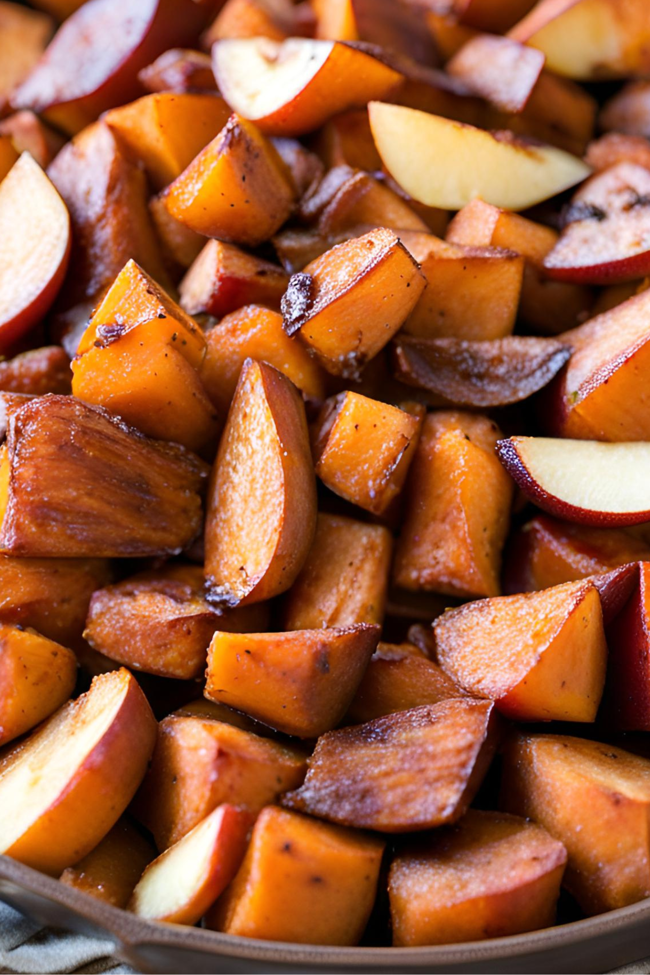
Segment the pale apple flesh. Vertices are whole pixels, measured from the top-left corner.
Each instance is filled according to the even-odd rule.
[[[596,526],[633,525],[650,520],[650,444],[641,442],[609,443],[596,441],[517,436],[497,443],[497,453],[505,468],[529,499],[549,513],[576,523]]]
[[[385,167],[402,189],[419,203],[457,211],[477,197],[496,206],[512,210],[521,210],[548,199],[580,182],[590,174],[590,168],[579,159],[560,149],[522,139],[509,132],[488,132],[463,123],[401,106],[372,101],[368,107],[373,137]]]

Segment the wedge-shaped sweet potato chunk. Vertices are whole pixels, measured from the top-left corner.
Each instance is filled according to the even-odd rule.
[[[294,10],[291,0],[226,0],[214,21],[202,36],[202,44],[208,51],[216,41],[226,39],[265,37],[278,41],[282,41],[292,34],[297,33]]]
[[[297,787],[303,780],[306,769],[306,756],[297,749],[279,744],[228,724],[207,717],[172,715],[161,721],[151,767],[136,798],[133,809],[134,813],[153,834],[159,850],[163,851],[183,837],[217,807],[223,803],[243,805],[256,812],[289,789]]]
[[[226,605],[260,602],[286,591],[293,583],[307,557],[315,529],[316,515],[316,492],[304,406],[295,387],[281,372],[266,364],[247,359],[243,366],[215,464],[209,496],[205,536],[205,572],[212,599]]]
[[[602,130],[639,136],[646,136],[650,131],[650,82],[643,80],[629,82],[606,102],[599,116],[599,125]]]
[[[507,594],[540,590],[610,570],[616,567],[637,561],[650,560],[650,549],[644,541],[622,530],[590,527],[562,521],[541,513],[521,527],[509,540],[504,569],[504,589]]]
[[[436,704],[442,701],[466,696],[465,692],[434,662],[427,659],[417,647],[409,644],[395,645],[380,643],[371,659],[347,714],[347,720],[355,724],[367,722],[391,713],[408,710],[423,705]]]
[[[36,114],[26,110],[13,113],[0,122],[0,137],[8,135],[19,153],[29,151],[32,156],[41,167],[46,168],[64,145],[64,138],[40,120]]]
[[[394,54],[402,54],[425,64],[434,63],[436,53],[432,39],[427,29],[423,8],[403,0],[327,0],[316,0],[314,5],[317,16],[316,37],[349,41],[360,41],[386,49]]]
[[[321,628],[345,627],[360,623],[382,624],[384,615],[392,548],[392,539],[389,531],[381,525],[371,525],[342,516],[319,513],[313,543],[302,570],[286,597],[283,617],[285,630],[313,630]]]
[[[12,2],[1,2],[0,7],[0,107],[4,108],[15,87],[21,83],[35,66],[49,42],[54,31],[54,23],[50,17]]]
[[[565,847],[537,824],[503,813],[470,810],[458,823],[409,844],[398,852],[390,866],[389,890],[394,946],[408,946],[457,943],[518,934],[551,926],[555,922],[556,905],[567,858]]]
[[[323,406],[314,430],[314,453],[317,474],[326,486],[347,500],[375,514],[382,514],[402,489],[417,445],[422,417],[348,390],[332,398]]]
[[[514,737],[505,750],[501,802],[508,811],[529,817],[543,826],[566,847],[569,858],[563,884],[576,899],[585,913],[596,914],[628,905],[650,895],[650,854],[647,825],[650,799],[650,762],[617,747],[567,736],[521,734]]]
[[[437,659],[445,671],[469,693],[493,699],[502,714],[517,720],[561,720],[592,722],[595,718],[604,688],[607,654],[600,598],[597,588],[588,580],[579,580],[538,592],[480,600],[446,612],[433,623]]]
[[[489,124],[510,129],[515,132],[550,143],[576,156],[583,156],[587,145],[594,135],[598,103],[582,86],[566,78],[562,78],[547,70],[543,70],[529,97],[523,112],[515,115],[495,112],[493,118],[488,110]],[[586,159],[587,165],[592,164]]]
[[[155,188],[160,190],[177,178],[207,144],[213,140],[228,121],[230,111],[224,100],[215,95],[171,93],[164,92],[148,95],[110,111],[104,116],[104,120],[133,155],[141,161]]]
[[[162,196],[154,196],[149,201],[148,207],[150,215],[162,252],[162,257],[166,267],[172,275],[176,278],[189,268],[199,255],[205,244],[205,238],[187,227],[171,216],[166,207],[165,202]]]
[[[68,207],[72,224],[73,240],[70,265],[73,270],[65,282],[58,304],[64,309],[90,302],[82,318],[84,328],[95,305],[128,261],[133,258],[163,287],[167,286],[167,276],[147,208],[147,188],[145,175],[137,165],[129,160],[121,150],[114,135],[106,125],[99,123],[86,129],[64,147],[48,169],[48,174]]]
[[[574,327],[591,306],[591,292],[585,286],[550,280],[544,268],[544,259],[556,244],[560,234],[551,228],[485,202],[476,198],[461,209],[448,226],[447,237],[449,241],[469,247],[484,247],[503,248],[516,252],[526,258],[519,307],[520,316],[536,331],[546,334],[555,334]]]
[[[397,545],[393,576],[396,585],[411,590],[425,590],[469,597],[498,595],[501,552],[507,534],[513,489],[510,479],[504,476],[494,450],[500,431],[489,418],[466,413],[438,412],[426,416],[406,488],[406,516]]]
[[[281,299],[288,285],[289,275],[277,265],[247,253],[232,245],[216,240],[212,240],[207,243],[179,286],[182,307],[190,314],[205,313],[220,318],[247,305],[259,304],[279,310]]]
[[[35,726],[67,701],[74,689],[77,675],[77,662],[73,652],[33,631],[6,624],[0,624],[0,746],[12,740]]]
[[[153,93],[162,92],[194,93],[199,92],[218,92],[209,55],[189,48],[172,48],[159,55],[151,64],[139,70],[138,79],[145,89]]]
[[[335,727],[344,716],[377,645],[381,629],[376,625],[362,623],[337,629],[297,630],[281,633],[236,634],[216,631],[210,643],[205,694],[209,699],[229,705],[282,732],[302,738],[314,738]]]
[[[187,834],[148,866],[136,886],[128,908],[136,914],[145,918],[190,925],[196,924],[235,876],[245,854],[247,836],[254,817],[243,808],[225,804],[218,807]]]
[[[190,229],[207,236],[217,237],[247,246],[256,246],[272,236],[289,217],[294,201],[294,191],[287,172],[275,148],[252,123],[234,114],[221,131],[189,165],[185,171],[168,187],[163,197],[165,205],[171,215]]]
[[[327,824],[274,807],[266,807],[258,817],[244,862],[232,885],[207,916],[205,926],[239,936],[315,944],[354,945],[360,940],[374,904],[384,845],[379,839]]]
[[[256,607],[221,611],[207,602],[201,566],[174,565],[161,570],[143,573],[112,586],[97,590],[91,600],[84,637],[96,651],[133,669],[169,678],[192,679],[200,677],[204,671],[208,646],[215,630],[254,630],[264,619]]]
[[[60,346],[47,346],[28,351],[14,357],[0,362],[0,389],[8,392],[32,395],[43,395],[47,393],[63,394],[71,391],[71,374],[69,358]]]
[[[542,338],[511,336],[493,340],[472,342],[454,338],[416,338],[404,336],[396,339],[393,348],[396,378],[400,381],[432,393],[436,405],[484,408],[509,405],[526,399],[549,383],[571,357],[571,347],[551,338]]]
[[[601,717],[608,727],[626,731],[650,731],[650,562],[644,561],[639,566],[639,583],[628,603],[608,627],[607,634],[610,651],[605,692],[601,713]]]
[[[375,146],[370,127],[367,110],[363,108],[346,111],[329,120],[320,130],[317,140],[318,151],[329,168],[345,164],[369,173],[381,170],[381,160]]]
[[[3,813],[0,829],[0,851],[30,866],[56,876],[90,852],[115,823],[130,801],[146,770],[155,743],[156,723],[145,696],[129,671],[122,669],[95,679],[88,692],[59,710],[43,725],[9,752],[0,768],[0,795]]]
[[[73,866],[66,868],[59,879],[62,883],[119,908],[126,908],[134,889],[144,870],[157,854],[154,845],[127,816],[121,818],[94,849]]]
[[[5,554],[33,557],[122,557],[179,553],[199,532],[202,517],[200,493],[208,472],[201,459],[178,446],[151,441],[103,410],[87,406],[72,397],[48,396],[34,399],[10,418],[7,439],[0,462],[0,547]]]
[[[534,5],[533,0],[452,0],[451,9],[461,24],[473,29],[497,33],[503,33],[511,28],[529,12]]]
[[[403,326],[407,334],[423,337],[453,337],[471,340],[487,340],[500,338],[512,333],[517,315],[524,270],[524,259],[513,251],[484,247],[467,247],[442,241],[433,235],[408,231],[400,233],[400,237],[420,266],[429,284]]]
[[[167,0],[142,0],[135,11],[127,0],[92,0],[91,5],[80,6],[59,30],[34,69],[12,95],[13,107],[31,109],[67,133],[74,134],[95,120],[102,111],[131,100],[141,92],[137,73],[172,44],[191,45],[207,19],[206,5],[185,0],[178,3]]]
[[[356,172],[341,186],[320,214],[318,229],[325,236],[338,234],[356,226],[380,227],[426,233],[429,225],[393,190],[366,172]]]
[[[319,739],[304,784],[282,800],[284,805],[338,823],[392,833],[422,830],[452,822],[463,815],[473,798],[491,762],[497,742],[497,725],[492,702],[467,699],[444,701],[392,714],[364,724],[326,733]]]
[[[358,48],[328,40],[311,40],[295,37],[281,43],[260,37],[248,39],[219,41],[212,49],[213,66],[219,89],[231,108],[241,116],[255,122],[263,132],[273,135],[297,136],[315,130],[330,118],[351,108],[364,107],[370,99],[383,97],[397,88],[403,82],[403,76],[383,61]]]
[[[81,339],[73,365],[72,391],[77,398],[92,405],[105,407],[149,436],[182,444],[189,449],[198,450],[217,438],[217,414],[203,387],[198,371],[204,359],[206,347],[204,335],[195,322],[133,261],[129,261],[112,284]]]
[[[292,335],[299,331],[302,339],[332,374],[355,377],[362,366],[382,349],[403,323],[416,304],[427,283],[415,261],[393,231],[381,228],[358,238],[339,244],[306,266],[303,272],[293,276],[283,302],[285,329]]]

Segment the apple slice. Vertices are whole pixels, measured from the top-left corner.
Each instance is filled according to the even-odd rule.
[[[434,393],[435,405],[445,406],[452,405],[481,408],[503,406],[526,399],[550,382],[569,359],[571,352],[570,346],[559,341],[546,338],[511,336],[489,341],[468,341],[452,338],[421,339],[405,336],[396,338],[394,345],[395,376],[400,382]]]
[[[202,92],[218,92],[212,69],[210,55],[192,49],[172,48],[159,55],[151,64],[139,70],[138,79],[145,89],[151,93],[162,92],[177,92],[181,93]]]
[[[497,443],[497,453],[504,466],[527,497],[544,510],[566,520],[596,526],[634,525],[650,520],[650,444],[641,442],[607,443],[592,441],[516,436]]]
[[[95,678],[88,692],[62,708],[44,725],[7,754],[0,768],[0,803],[3,813],[0,823],[0,852],[42,871],[57,876],[92,850],[115,823],[130,801],[144,775],[154,747],[157,725],[146,698],[132,675],[124,668]]]
[[[0,184],[0,315],[0,352],[4,352],[23,334],[44,317],[57,295],[67,268],[71,245],[70,220],[65,204],[48,178],[28,152],[23,154]]]
[[[385,97],[402,83],[403,76],[387,64],[358,48],[332,41],[295,38],[279,43],[268,38],[258,38],[219,41],[212,47],[213,67],[219,90],[234,112],[255,123],[265,133],[275,135],[299,135],[315,130],[331,117],[354,107],[365,107],[369,99]]]
[[[594,176],[577,192],[564,212],[564,229],[557,243],[544,260],[544,270],[555,279],[580,283],[605,284],[634,280],[650,272],[650,170],[633,162],[623,161]]]
[[[472,93],[485,99],[504,112],[517,113],[523,111],[544,67],[545,56],[539,51],[506,37],[484,34],[471,39],[463,46],[447,64],[445,69],[448,73],[462,81]]]
[[[150,919],[194,926],[234,878],[244,856],[248,831],[254,819],[253,815],[244,808],[225,804],[218,807],[180,840],[147,866],[134,891],[128,907],[135,914]]]
[[[560,149],[517,137],[510,132],[488,132],[469,125],[401,106],[372,101],[369,106],[370,123],[378,151],[388,172],[410,196],[423,204],[457,211],[476,197],[498,206],[515,210],[526,209],[584,180],[591,170],[581,160]]]

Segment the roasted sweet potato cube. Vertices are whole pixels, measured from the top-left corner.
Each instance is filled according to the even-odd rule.
[[[198,372],[204,358],[206,346],[204,335],[194,321],[133,261],[129,261],[113,283],[82,336],[73,365],[72,391],[76,397],[90,404],[107,408],[149,436],[182,444],[189,449],[198,450],[217,438],[217,414],[205,391]]]
[[[132,259],[140,265],[164,288],[168,283],[160,249],[147,209],[148,190],[145,176],[141,169],[122,152],[114,134],[105,124],[98,123],[87,128],[63,148],[47,170],[49,176],[68,207],[73,230],[70,271],[59,299],[61,309],[89,302],[92,310],[127,262]],[[86,310],[84,314],[84,326],[90,316]]]
[[[226,0],[213,22],[202,37],[202,44],[208,51],[217,40],[241,38],[267,37],[280,42],[294,33],[294,10],[291,0]]]
[[[285,137],[274,137],[271,141],[290,175],[294,188],[299,199],[311,193],[314,187],[322,180],[325,173],[325,168],[322,161],[316,153],[306,148],[301,142],[296,139]]]
[[[192,230],[207,236],[217,237],[247,246],[255,246],[271,237],[289,217],[294,201],[294,191],[287,172],[274,146],[249,122],[234,114],[221,131],[166,190],[163,199],[170,214]]]
[[[596,914],[628,905],[650,895],[650,852],[647,826],[650,797],[650,761],[613,746],[567,736],[519,734],[513,737],[505,750],[501,803],[506,810],[532,819],[544,827],[566,847],[569,856],[564,884],[586,914]]]
[[[404,324],[405,333],[422,337],[454,337],[472,340],[486,340],[499,338],[512,333],[516,319],[522,285],[524,266],[523,258],[512,251],[489,247],[468,247],[447,243],[430,234],[409,231],[399,235],[419,265],[429,285]]]
[[[73,652],[33,631],[2,623],[0,627],[0,746],[34,727],[67,701],[74,689],[77,675],[77,662]]]
[[[316,524],[316,490],[304,406],[296,388],[284,375],[271,366],[248,359],[243,365],[214,468],[209,495],[205,535],[205,572],[212,599],[226,605],[260,602],[286,591],[293,584],[309,552]]]
[[[149,211],[162,252],[164,263],[176,278],[192,265],[205,245],[205,238],[187,227],[171,216],[161,196],[153,196],[149,202]]]
[[[397,545],[393,577],[396,585],[409,590],[426,590],[468,597],[498,595],[501,553],[508,529],[513,486],[497,459],[494,448],[500,434],[495,424],[486,417],[458,412],[437,412],[426,416],[406,487],[406,516]]]
[[[319,513],[313,543],[302,570],[286,597],[283,619],[286,630],[308,630],[321,628],[344,627],[359,623],[382,624],[384,615],[392,548],[392,539],[389,531],[381,525],[371,525],[342,516]]]
[[[71,378],[70,361],[64,350],[59,346],[47,346],[28,351],[0,362],[0,390],[8,392],[32,395],[43,395],[49,393],[65,394],[71,392]]]
[[[304,784],[283,798],[283,805],[333,822],[391,833],[422,830],[453,822],[465,813],[486,773],[497,745],[498,727],[492,702],[461,698],[423,706],[382,717],[364,724],[329,732],[318,740]]]
[[[594,134],[598,102],[580,85],[567,78],[556,75],[550,71],[543,70],[521,115],[515,116],[513,130],[533,137],[537,134],[546,141],[581,157]]]
[[[272,737],[274,733],[263,725],[246,715],[221,704],[209,700],[203,696],[182,705],[173,712],[174,716],[208,718],[231,725],[242,730],[268,737]],[[262,604],[257,604],[255,611],[259,612]],[[267,626],[269,621],[267,616]]]
[[[579,580],[534,593],[497,597],[470,603],[446,612],[433,623],[437,659],[445,671],[469,693],[493,699],[501,712],[511,718],[521,720],[561,720],[588,722],[595,720],[604,686],[607,654],[600,598],[597,588],[588,580]]]
[[[116,907],[126,908],[134,889],[144,870],[157,854],[154,845],[129,818],[124,815],[94,849],[75,865],[67,868],[59,878],[62,883]]]
[[[118,557],[177,554],[198,535],[202,514],[200,493],[208,472],[204,462],[178,445],[153,442],[103,410],[87,406],[72,397],[48,395],[30,401],[10,419],[7,437],[0,461],[0,549],[6,554],[28,557]]]
[[[608,168],[622,162],[630,162],[650,168],[650,143],[647,138],[635,135],[627,135],[620,132],[608,132],[589,144],[585,153],[585,161],[597,172]]]
[[[209,55],[192,49],[172,48],[163,53],[150,64],[140,70],[138,74],[138,79],[145,89],[153,93],[170,91],[179,93],[218,92]]]
[[[245,713],[281,732],[303,738],[314,738],[337,726],[346,712],[378,642],[380,629],[377,625],[363,623],[335,629],[297,630],[281,633],[236,634],[216,631],[210,643],[205,694],[210,699],[227,705]]]
[[[326,486],[345,499],[375,514],[382,514],[402,489],[417,445],[422,418],[348,390],[325,402],[314,429],[313,436],[316,472]]]
[[[379,839],[327,824],[275,807],[266,807],[258,817],[244,862],[232,885],[205,918],[207,927],[246,937],[327,945],[354,945],[359,942],[368,921],[375,899],[384,845]]]
[[[389,0],[315,0],[314,7],[317,15],[316,36],[354,42],[361,41],[404,55],[426,64],[433,63],[435,52],[430,35],[426,29],[424,8],[408,2]]]
[[[326,123],[321,130],[318,140],[318,149],[323,159],[330,168],[345,164],[367,172],[381,171],[382,164],[373,139],[366,108],[341,113]]]
[[[558,241],[558,232],[511,211],[501,209],[477,198],[464,207],[452,220],[447,231],[447,240],[453,243],[473,247],[504,248],[522,255],[526,264],[521,288],[520,315],[534,330],[547,334],[556,334],[575,326],[589,309],[592,301],[591,291],[583,286],[548,280],[543,265],[544,259]]]
[[[504,592],[509,593],[535,591],[607,571],[627,563],[650,559],[650,548],[643,540],[619,529],[596,528],[564,522],[541,513],[521,527],[509,540],[504,568]]]
[[[27,8],[12,2],[1,2],[0,7],[0,107],[4,107],[14,88],[26,78],[38,62],[52,36],[55,26],[51,18],[45,14]]]
[[[650,562],[644,561],[639,564],[639,582],[627,604],[607,628],[607,637],[610,650],[604,698],[600,716],[607,727],[627,731],[650,731]]]
[[[556,905],[567,858],[565,847],[537,824],[504,813],[470,810],[459,822],[424,838],[409,842],[393,859],[389,875],[389,892],[394,946],[408,946],[457,943],[518,934],[551,926],[555,922]]]
[[[224,100],[216,95],[192,93],[183,94],[162,92],[148,95],[106,113],[103,120],[115,133],[131,154],[141,161],[155,188],[160,190],[177,178],[207,144],[213,140],[228,121],[230,111]]]
[[[44,123],[32,111],[20,111],[14,113],[0,122],[0,136],[9,136],[18,152],[29,151],[42,168],[46,168],[64,145],[64,139],[56,132]]]
[[[320,214],[318,229],[325,236],[338,234],[358,226],[381,227],[427,233],[428,229],[427,225],[408,204],[389,187],[383,184],[366,172],[357,172],[341,186]]]
[[[161,722],[151,767],[134,802],[133,812],[153,834],[159,850],[163,851],[179,840],[221,803],[243,805],[256,812],[286,791],[299,785],[305,776],[306,756],[297,749],[279,744],[217,720],[195,716],[179,716],[171,715]]]
[[[0,181],[5,177],[18,159],[19,155],[10,136],[6,135],[0,135]]]
[[[306,266],[303,272],[293,276],[283,302],[285,327],[291,335],[299,331],[301,338],[315,353],[329,372],[351,378],[387,344],[416,304],[427,283],[416,263],[394,232],[380,227],[361,237],[337,245]]]
[[[254,607],[220,611],[206,600],[202,567],[186,565],[174,565],[162,570],[143,573],[119,583],[96,591],[91,600],[84,637],[96,651],[133,669],[165,677],[192,679],[200,677],[204,671],[208,647],[215,630],[253,630],[263,618]]]
[[[233,245],[212,239],[205,246],[183,279],[179,287],[182,307],[191,315],[203,313],[220,318],[247,305],[258,304],[279,310],[281,299],[288,285],[289,275],[277,265],[247,253]]]

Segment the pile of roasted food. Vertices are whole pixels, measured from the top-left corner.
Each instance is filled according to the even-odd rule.
[[[650,83],[650,21],[645,0],[119,0],[37,0],[0,4],[0,853],[143,917],[262,939],[338,945],[433,945],[515,934],[632,904],[650,895],[650,281]]]

